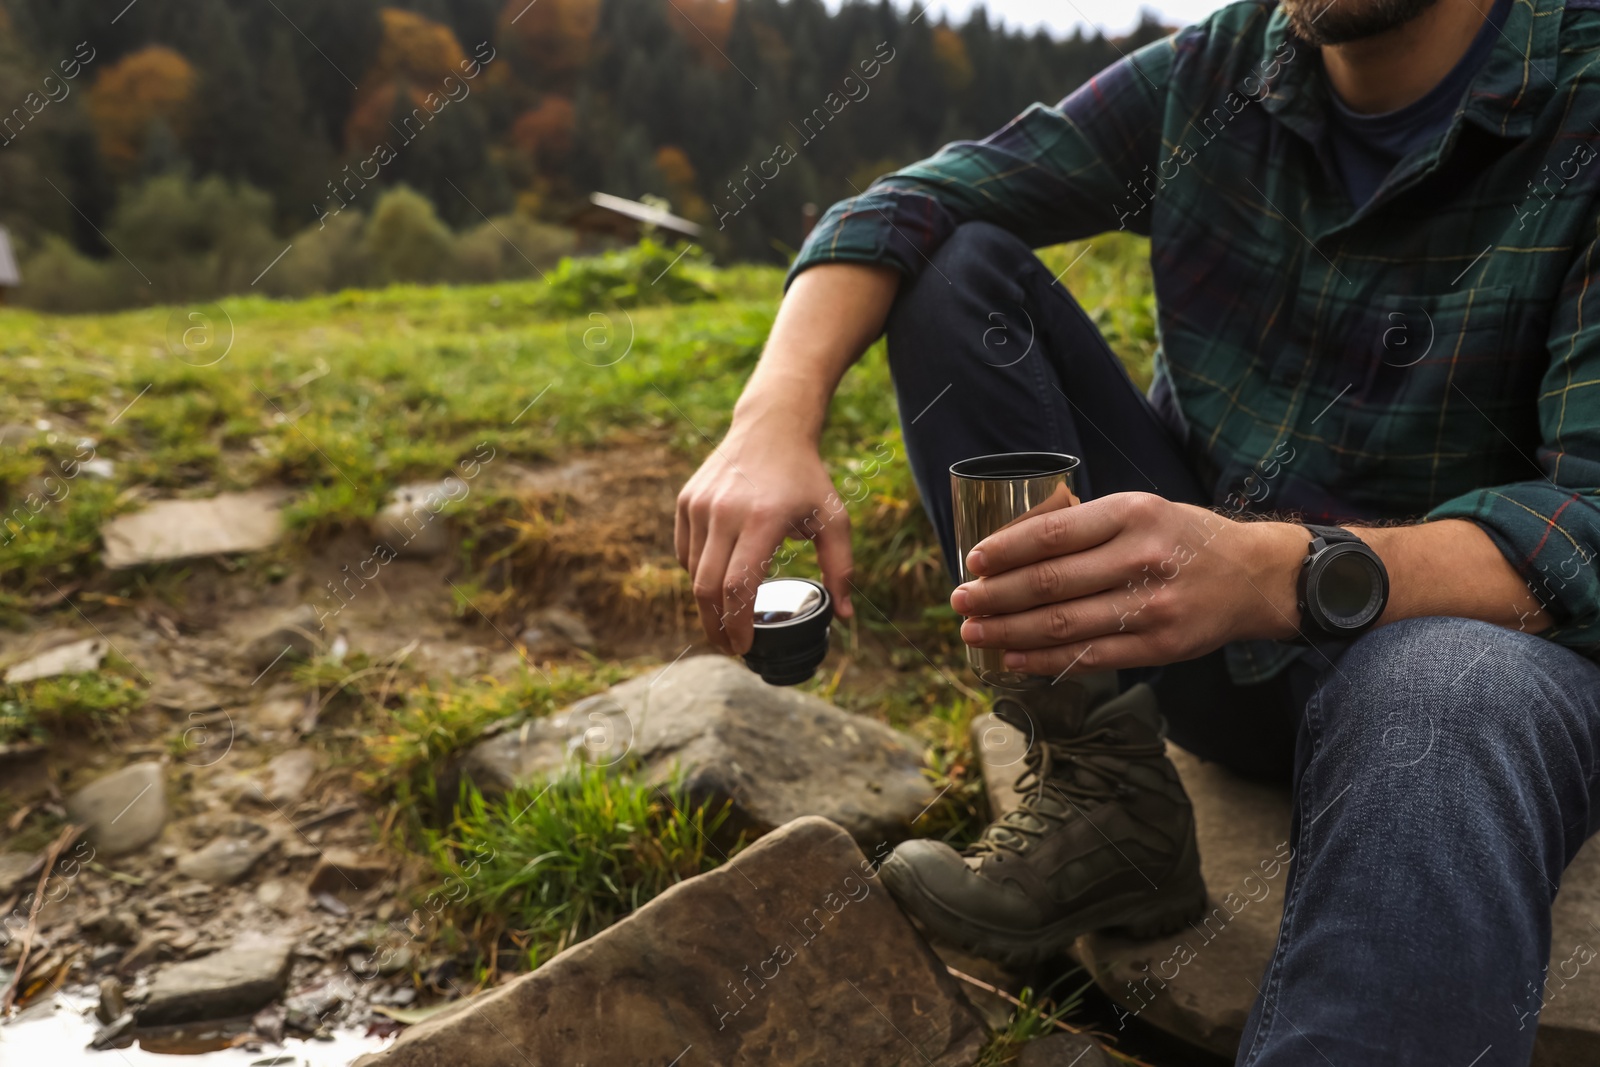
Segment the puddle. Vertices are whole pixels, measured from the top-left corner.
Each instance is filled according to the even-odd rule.
[[[248,1026],[249,1019],[136,1032],[128,1037],[128,1045],[98,1052],[88,1047],[99,1027],[92,1013],[98,999],[94,989],[75,992],[63,992],[14,1016],[11,1021],[0,1026],[0,1067],[280,1067],[346,1067],[358,1057],[384,1048],[393,1038],[365,1035],[358,1031],[336,1031],[330,1041],[286,1037],[282,1043],[261,1045],[255,1050],[229,1047],[230,1040]]]

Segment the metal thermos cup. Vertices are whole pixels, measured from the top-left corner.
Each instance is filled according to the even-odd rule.
[[[1065,505],[1076,491],[1074,473],[1081,460],[1070,455],[1044,452],[1022,452],[981,456],[959,461],[950,467],[956,547],[962,583],[973,580],[965,565],[968,552],[987,536],[1036,511],[1051,510]],[[1003,662],[1005,650],[967,647],[968,664],[984,683],[1004,688],[1021,689],[1049,684],[1052,676],[1023,674],[1005,669]]]

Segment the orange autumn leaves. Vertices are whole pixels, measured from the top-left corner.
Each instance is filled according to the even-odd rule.
[[[539,167],[558,166],[570,153],[575,119],[571,81],[591,58],[601,0],[507,0],[497,21],[497,39],[518,54],[545,92],[514,121],[509,137],[512,148]],[[195,64],[170,47],[155,45],[134,51],[102,69],[89,92],[89,111],[103,155],[117,167],[129,170],[138,163],[152,130],[160,123],[180,145],[185,141],[202,88]],[[349,152],[363,152],[385,139],[396,109],[420,106],[425,97],[459,69],[466,55],[451,28],[415,12],[394,8],[381,8],[381,42],[374,63],[359,80],[343,130],[343,143]],[[718,67],[726,66],[725,48],[737,14],[737,0],[666,0],[667,21],[702,62]],[[670,153],[662,162],[672,184],[684,187],[679,163]]]
[[[101,70],[89,92],[88,109],[103,156],[117,168],[130,168],[138,161],[152,125],[163,121],[173,135],[181,140],[187,130],[198,79],[193,65],[178,52],[164,46],[150,46],[131,53]]]
[[[345,124],[345,146],[350,152],[364,151],[385,140],[398,105],[403,97],[409,107],[420,107],[430,92],[438,93],[445,79],[458,74],[466,56],[451,29],[420,15],[392,7],[380,10],[383,30],[378,54],[371,69],[361,79]]]

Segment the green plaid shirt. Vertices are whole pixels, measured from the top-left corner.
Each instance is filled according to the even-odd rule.
[[[1591,0],[1516,0],[1497,43],[1444,132],[1400,161],[1368,204],[1352,205],[1327,151],[1323,120],[1329,96],[1318,51],[1292,36],[1276,4],[1250,1],[1234,5],[1115,64],[1055,107],[1035,105],[985,141],[955,143],[831,208],[808,239],[790,274],[830,260],[888,264],[914,277],[956,225],[972,219],[999,224],[1038,247],[1124,228],[1150,236],[1160,342],[1154,387],[1175,397],[1196,463],[1214,479],[1215,504],[1227,510],[1256,504],[1323,522],[1465,518],[1483,527],[1557,620],[1547,637],[1594,655],[1600,643],[1600,221],[1595,200],[1600,181],[1600,12]],[[1229,648],[1234,677],[1243,683],[1271,676],[1294,653],[1259,644]]]

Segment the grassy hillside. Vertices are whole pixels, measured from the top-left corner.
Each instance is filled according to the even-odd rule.
[[[563,574],[602,620],[615,593],[618,631],[670,633],[669,650],[607,660],[591,655],[504,671],[437,676],[400,653],[321,655],[294,668],[293,685],[323,715],[315,743],[407,866],[418,904],[438,916],[424,925],[427,948],[470,960],[475,981],[534,965],[721,858],[703,849],[722,816],[594,772],[543,791],[494,800],[455,794],[449,761],[495,721],[545,714],[672,654],[694,629],[686,578],[671,560],[670,494],[725,430],[734,400],[759,354],[778,302],[782,273],[768,268],[712,268],[693,254],[647,245],[602,259],[565,262],[544,281],[348,292],[295,302],[229,298],[222,307],[164,308],[78,318],[0,310],[0,523],[0,613],[15,628],[92,627],[124,641],[203,587],[229,586],[235,600],[328,565],[329,546],[349,544],[392,489],[492,455],[491,470],[453,510],[458,549],[440,564],[429,588],[493,646],[540,600],[540,575]],[[982,700],[966,685],[936,546],[904,461],[887,463],[850,499],[863,608],[832,671],[809,684],[813,691],[920,736],[940,799],[917,828],[959,839],[977,830],[985,815],[966,727]],[[260,486],[288,488],[291,536],[280,548],[242,559],[105,571],[98,530],[108,517],[154,497],[202,496]],[[66,767],[75,733],[115,749],[163,741],[181,760],[194,732],[144,702],[151,680],[114,654],[102,671],[0,688],[0,741],[41,740]],[[1041,253],[1104,330],[1141,385],[1147,383],[1155,331],[1143,243],[1122,235]],[[823,445],[838,481],[886,447],[904,459],[882,344],[845,378]],[[586,517],[569,493],[530,491],[510,473],[553,470],[581,455],[645,459],[634,487],[654,501],[623,501],[623,525]],[[167,632],[195,661],[219,652],[195,622]],[[47,841],[60,823],[35,811],[17,841]],[[1014,1041],[1049,1028],[1037,1003],[1019,1014]],[[808,547],[788,570],[814,571]],[[539,799],[537,818],[507,819]]]
[[[711,269],[671,250],[646,246],[608,259],[566,263],[547,280],[461,287],[394,287],[285,302],[249,297],[201,307],[161,307],[109,315],[66,317],[0,310],[0,423],[10,427],[0,445],[0,494],[9,536],[0,547],[0,608],[17,612],[55,583],[95,572],[98,523],[141,496],[199,495],[260,485],[286,485],[299,492],[290,519],[303,546],[372,514],[389,489],[413,479],[440,477],[486,442],[501,456],[535,462],[640,434],[661,435],[696,458],[724,431],[733,401],[759,353],[781,289],[781,272],[764,268]],[[1154,326],[1142,242],[1120,236],[1047,250],[1043,257],[1077,293],[1141,380],[1148,372]],[[898,432],[881,345],[847,379],[835,406],[825,448],[843,468]],[[85,472],[62,480],[64,462],[91,455],[114,463],[109,479]],[[902,464],[888,494],[911,492]],[[35,514],[23,506],[31,491],[49,503]],[[47,424],[37,437],[22,431]]]

